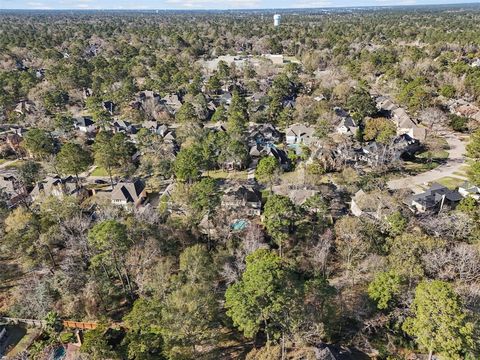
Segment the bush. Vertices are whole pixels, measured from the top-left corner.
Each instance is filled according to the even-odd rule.
[[[64,343],[74,342],[75,338],[75,335],[71,332],[63,332],[65,333],[61,333],[59,337],[61,342]]]
[[[465,132],[468,131],[468,127],[469,119],[465,117],[456,115],[454,114],[450,114],[449,117],[449,124],[453,130],[461,132]]]

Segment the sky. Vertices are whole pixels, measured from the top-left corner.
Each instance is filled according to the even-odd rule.
[[[405,5],[453,4],[466,3],[475,3],[479,1],[459,0],[460,1],[451,0],[0,0],[0,9],[30,9],[34,10],[43,9],[137,9],[222,9],[257,9],[280,8],[312,8],[335,7],[378,6]]]

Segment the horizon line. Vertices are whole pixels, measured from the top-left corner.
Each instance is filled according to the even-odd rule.
[[[164,12],[173,11],[198,12],[219,11],[272,11],[277,10],[281,11],[290,10],[298,10],[302,11],[307,10],[352,9],[395,8],[433,7],[444,6],[470,6],[475,5],[480,6],[480,2],[476,1],[471,2],[453,3],[449,2],[441,3],[443,2],[428,4],[395,4],[373,5],[366,5],[346,6],[342,5],[338,6],[312,7],[263,7],[226,8],[146,8],[127,8],[123,7],[113,8],[50,8],[47,7],[43,8],[0,8],[0,12],[7,11],[70,11],[83,12],[106,11],[160,11]]]

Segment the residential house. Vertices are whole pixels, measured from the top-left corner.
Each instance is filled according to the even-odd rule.
[[[440,211],[446,206],[454,208],[463,197],[458,190],[451,190],[446,187],[442,185],[437,183],[433,183],[427,191],[415,195],[408,201],[408,205],[412,207],[416,212],[423,213],[427,211]]]
[[[9,208],[13,207],[17,205],[28,198],[28,194],[26,189],[24,185],[19,181],[17,176],[14,172],[7,172],[9,171],[0,173],[0,190],[5,196],[7,201],[7,205]]]
[[[261,194],[254,185],[235,183],[227,183],[225,187],[221,201],[221,208],[231,211],[234,211],[240,215],[244,213],[250,216],[259,216],[261,213]]]
[[[170,113],[174,114],[179,110],[182,105],[181,99],[180,98],[178,94],[169,94],[161,99],[160,101],[164,104]]]
[[[375,191],[367,193],[359,189],[351,200],[350,209],[353,215],[359,217],[364,216],[380,220],[397,210],[397,205],[393,202],[391,197],[386,193],[378,191]]]
[[[148,120],[142,124],[144,128],[155,134],[159,135],[160,136],[167,142],[174,142],[175,140],[175,135],[174,131],[169,129],[169,127],[165,124],[161,124],[156,121],[152,121]]]
[[[232,94],[228,91],[224,92],[223,92],[218,99],[219,104],[221,104],[230,105],[232,98]]]
[[[480,200],[480,187],[470,184],[467,182],[463,183],[460,187],[459,185],[458,192],[464,197],[471,197],[478,201]]]
[[[104,110],[108,112],[109,114],[113,116],[116,106],[112,101],[105,101],[101,103]]]
[[[96,126],[92,119],[90,117],[82,116],[83,117],[75,118],[74,121],[74,128],[84,133],[92,133],[96,131]]]
[[[30,195],[34,202],[42,197],[46,197],[53,196],[58,198],[62,198],[66,196],[84,196],[85,192],[83,188],[79,187],[79,186],[75,178],[71,176],[64,178],[57,176],[49,176],[42,181],[36,184]]]
[[[279,143],[282,138],[282,134],[276,129],[274,125],[268,123],[262,124],[250,123],[247,136],[247,141],[250,146],[272,144]]]
[[[352,117],[348,116],[347,117],[343,117],[340,122],[336,129],[338,133],[343,134],[350,136],[355,136],[359,128],[355,121]]]
[[[16,152],[20,149],[20,145],[23,140],[23,137],[15,133],[13,134],[8,134],[6,138],[6,143],[11,150],[15,152]]]
[[[19,101],[16,106],[15,105],[14,111],[22,115],[30,114],[31,113],[35,110],[35,105],[33,102],[26,99],[22,99],[24,100]]]
[[[258,158],[266,156],[273,156],[277,160],[279,164],[284,170],[289,170],[291,163],[286,152],[283,150],[278,148],[271,144],[262,145],[258,144],[252,146],[249,151],[250,156],[253,158]]]
[[[294,124],[286,129],[286,140],[287,144],[292,145],[297,145],[302,144],[309,145],[314,139],[315,128],[306,125],[300,124]]]
[[[112,204],[125,206],[132,205],[136,207],[140,206],[141,204],[146,198],[145,184],[140,180],[133,181],[129,181],[121,182],[117,183],[112,192],[111,196],[111,200]]]
[[[115,119],[111,125],[112,130],[114,133],[121,132],[125,133],[126,134],[136,134],[137,130],[135,126],[129,122],[124,120],[121,120],[117,119],[116,121]]]
[[[379,96],[375,98],[377,108],[383,115],[392,119],[395,124],[397,128],[397,135],[401,135],[406,134],[412,138],[420,141],[424,141],[426,137],[426,128],[419,126],[419,124],[411,118],[405,110],[394,103],[387,97],[383,96]]]

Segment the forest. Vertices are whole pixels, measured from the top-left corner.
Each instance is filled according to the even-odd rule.
[[[202,11],[0,11],[0,359],[123,359],[130,360],[245,359],[249,360],[292,359],[479,359],[480,350],[480,5],[461,5],[279,10],[281,25],[273,26],[274,10]]]

